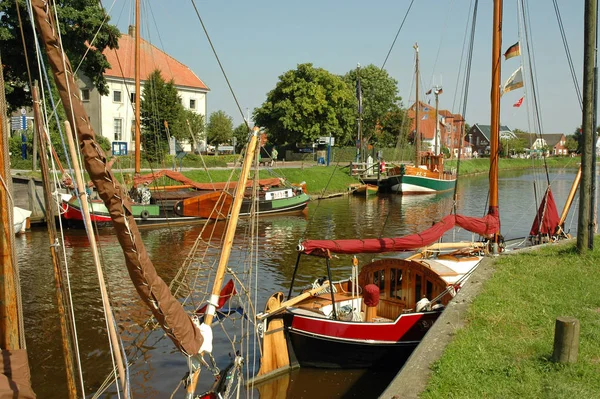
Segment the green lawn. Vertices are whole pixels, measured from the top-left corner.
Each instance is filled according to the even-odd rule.
[[[433,375],[422,398],[600,398],[600,291],[598,272],[600,265],[600,249],[580,256],[572,243],[551,246],[535,251],[500,257],[497,261],[495,274],[485,285],[483,291],[475,300],[468,313],[467,327],[459,332],[442,357],[433,367]],[[552,355],[555,319],[560,316],[574,316],[581,324],[579,360],[575,365],[559,365],[549,360]],[[600,240],[596,239],[595,247],[600,246]]]
[[[358,180],[348,175],[348,168],[332,165],[328,166],[311,166],[313,165],[302,168],[285,168],[261,169],[259,178],[281,177],[286,179],[291,183],[297,183],[306,182],[307,190],[310,195],[326,195],[335,193],[346,192],[349,185],[358,181]],[[210,181],[207,172],[203,170],[195,170],[193,171],[184,172],[184,175],[196,181],[202,182],[206,182]],[[230,170],[225,170],[209,169],[210,175],[214,181],[227,181],[232,171]],[[239,175],[239,169],[233,170],[233,176],[236,180]]]

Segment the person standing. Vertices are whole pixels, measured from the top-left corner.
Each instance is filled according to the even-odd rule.
[[[274,146],[271,153],[271,166],[277,165],[276,164],[278,154],[278,152],[275,146]]]

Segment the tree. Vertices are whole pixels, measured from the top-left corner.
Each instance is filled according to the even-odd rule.
[[[343,78],[349,86],[353,88],[357,87],[358,75],[360,78],[362,93],[362,133],[368,142],[373,140],[381,145],[380,139],[384,138],[377,134],[383,131],[377,128],[388,113],[398,112],[401,99],[398,95],[397,81],[393,78],[384,70],[372,64],[363,68],[350,70]],[[400,131],[399,128],[395,128],[396,133]],[[388,137],[386,141],[390,141]]]
[[[566,138],[566,146],[570,154],[578,151],[579,145],[578,141],[577,141],[573,135],[567,135]]]
[[[392,146],[401,145],[408,143],[408,137],[410,126],[410,121],[407,117],[406,111],[399,108],[389,112],[383,116],[380,123],[381,129],[376,129],[375,136],[379,145],[388,147]]]
[[[253,114],[256,125],[266,128],[271,143],[279,145],[314,142],[319,137],[332,135],[338,143],[349,143],[352,139],[356,116],[356,101],[353,90],[339,77],[321,68],[314,68],[311,63],[299,64],[296,70],[291,70],[280,76],[275,88],[267,94],[267,99]]]
[[[108,88],[103,72],[110,66],[106,58],[102,53],[107,47],[112,49],[118,47],[119,31],[115,26],[107,24],[108,19],[105,11],[99,2],[94,0],[57,0],[55,9],[60,23],[63,47],[72,64],[74,71],[81,62],[80,71],[90,78],[95,86],[103,96],[108,94]],[[0,0],[0,48],[2,48],[2,62],[4,66],[5,90],[10,112],[32,102],[19,22],[15,1]],[[19,0],[19,11],[22,21],[30,69],[34,75],[37,70],[33,35],[25,1]],[[93,50],[88,51],[89,39],[97,35],[93,44]]]
[[[248,125],[247,127],[246,123],[240,123],[233,131],[233,136],[236,140],[236,152],[238,152],[239,153],[244,146],[248,140],[249,132]]]
[[[218,145],[224,143],[229,142],[233,136],[233,119],[223,111],[221,110],[214,112],[210,115],[207,127],[207,139],[209,143],[216,146],[218,151]]]
[[[189,109],[184,109],[181,115],[181,120],[177,125],[182,125],[180,129],[186,133],[176,137],[180,140],[186,139],[193,143],[193,151],[198,153],[199,149],[198,146],[200,141],[204,140],[205,136],[204,132],[205,128],[205,120],[204,116]]]
[[[155,70],[150,75],[144,84],[140,106],[142,127],[141,141],[148,160],[155,162],[161,160],[164,153],[168,151],[168,145],[166,128],[164,122],[168,122],[170,134],[179,139],[190,137],[188,132],[182,128],[182,124],[184,113],[183,105],[172,80],[167,83],[163,79],[159,70]]]

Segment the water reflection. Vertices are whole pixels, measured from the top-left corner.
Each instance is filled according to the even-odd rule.
[[[451,211],[453,204],[452,192],[444,195],[404,197],[396,195],[383,195],[370,198],[348,196],[309,203],[308,215],[269,217],[262,219],[257,226],[257,241],[259,276],[256,308],[261,311],[267,298],[277,290],[287,294],[297,256],[295,248],[299,241],[306,239],[365,238],[411,234],[426,228]],[[109,229],[101,232],[98,239],[111,299],[123,339],[127,343],[136,342],[140,349],[129,359],[135,361],[130,370],[134,396],[148,398],[168,398],[187,370],[185,358],[177,353],[171,341],[164,338],[161,330],[148,333],[142,327],[150,315],[132,287],[117,239]],[[66,386],[59,325],[55,302],[54,281],[45,228],[17,237],[16,246],[20,263],[26,329],[34,389],[40,398],[63,398]],[[87,394],[93,393],[102,383],[111,368],[109,350],[97,279],[84,231],[68,230],[65,239],[64,251],[69,264],[70,278]],[[141,231],[142,238],[160,276],[169,284],[200,236],[203,240],[198,244],[201,249],[210,248],[210,262],[214,262],[221,246],[219,240],[210,239],[212,232],[216,236],[223,232],[224,222],[211,224],[204,231],[202,225]],[[301,370],[292,374],[288,381],[280,383],[296,397],[325,397],[318,392],[327,392],[330,397],[377,397],[367,382],[382,378],[378,386],[385,386],[391,377],[365,373]],[[525,172],[502,173],[500,181],[500,210],[503,234],[508,238],[527,235],[535,214],[533,174]],[[488,183],[486,174],[459,181],[457,207],[459,212],[471,216],[482,216],[487,210]],[[242,243],[252,227],[247,220],[242,220],[235,240],[230,265],[233,270],[244,272],[250,253]],[[552,187],[560,211],[565,202],[575,171],[551,173]],[[323,260],[304,256],[296,286],[309,285],[315,277],[324,274]],[[228,339],[218,327],[215,331],[215,353],[221,366],[225,364],[232,349]],[[333,262],[334,273],[344,278],[351,263],[350,257],[341,256]],[[449,232],[446,239],[471,239],[471,235],[459,230]],[[213,382],[210,373],[204,372],[201,381],[202,387],[207,388]],[[282,389],[274,386],[260,389],[261,396],[269,397],[266,391]],[[374,255],[360,255],[361,265],[371,260]],[[328,391],[330,384],[339,388],[339,392]],[[139,341],[138,334],[143,334],[145,340]]]

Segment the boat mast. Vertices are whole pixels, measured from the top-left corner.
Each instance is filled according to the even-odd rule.
[[[135,175],[139,177],[141,170],[141,148],[140,109],[140,7],[139,0],[136,0],[135,7],[136,7],[135,38],[135,116]]]
[[[226,229],[221,254],[215,275],[211,296],[208,302],[207,308],[204,320],[204,324],[211,326],[216,310],[216,306],[219,302],[220,295],[227,266],[230,256],[238,220],[249,174],[254,158],[258,140],[259,127],[254,127],[250,139],[244,159],[241,174],[237,185],[229,219]],[[200,367],[192,375],[189,385],[187,387],[187,394],[186,398],[192,398],[199,378]]]
[[[416,59],[415,75],[416,77],[416,91],[415,114],[415,134],[414,138],[415,144],[415,166],[418,168],[421,162],[420,156],[421,146],[421,138],[419,132],[419,95],[419,50],[418,45],[416,42],[413,47],[415,49]]]
[[[489,175],[490,197],[488,214],[499,216],[498,199],[498,183],[499,137],[500,115],[500,90],[501,56],[501,48],[502,40],[501,36],[502,30],[502,0],[494,0],[494,7],[493,30],[492,57],[492,72],[491,95],[490,156],[490,171]]]
[[[440,155],[440,149],[441,145],[440,140],[441,139],[439,129],[439,95],[442,91],[442,88],[439,86],[434,86],[433,90],[435,97],[436,110],[435,115],[435,146],[434,155]]]
[[[358,103],[358,122],[357,126],[358,130],[358,155],[357,153],[358,162],[363,162],[363,154],[362,131],[362,88],[360,78],[360,64],[357,64],[357,70],[356,68],[357,76],[357,94],[356,92]]]

